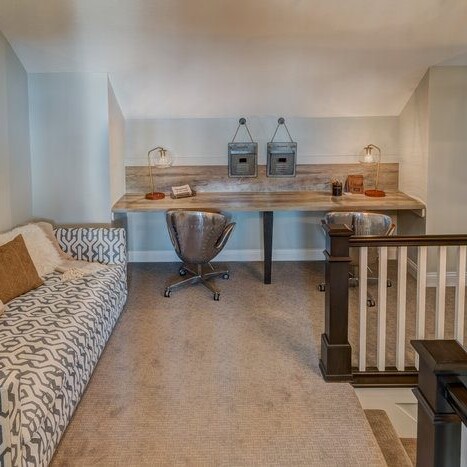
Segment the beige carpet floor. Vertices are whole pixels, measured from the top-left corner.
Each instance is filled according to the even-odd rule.
[[[177,264],[130,264],[131,280],[128,304],[101,358],[86,392],[57,450],[51,466],[373,466],[386,464],[358,400],[349,384],[328,384],[323,381],[318,371],[319,337],[323,329],[323,312],[324,296],[314,287],[322,278],[322,263],[278,263],[274,265],[274,284],[262,284],[262,267],[260,263],[231,263],[231,280],[219,282],[222,292],[221,301],[215,302],[209,292],[201,286],[175,292],[170,299],[163,297],[164,282],[177,271]]]

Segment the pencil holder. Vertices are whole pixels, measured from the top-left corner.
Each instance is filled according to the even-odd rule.
[[[332,196],[342,196],[342,183],[340,182],[333,182],[332,185]]]

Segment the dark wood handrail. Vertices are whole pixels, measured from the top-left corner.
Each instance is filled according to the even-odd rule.
[[[460,465],[461,437],[461,423],[466,422],[467,402],[467,390],[462,382],[467,376],[467,354],[461,345],[455,340],[411,340],[412,345],[419,355],[419,372],[418,385],[414,392],[418,402],[417,433],[417,467],[456,467]]]
[[[352,380],[355,385],[373,385],[383,386],[390,385],[405,386],[416,382],[417,374],[414,368],[404,368],[404,371],[395,371],[391,368],[387,367],[383,370],[374,371],[369,368],[361,372],[351,368],[351,354],[352,350],[348,340],[348,315],[349,311],[348,290],[349,266],[352,260],[349,250],[354,247],[389,247],[448,246],[467,246],[467,234],[431,235],[377,236],[355,236],[351,226],[344,224],[328,224],[322,219],[322,226],[326,236],[325,261],[325,284],[320,284],[320,289],[326,291],[325,302],[325,332],[322,334],[320,368],[326,381],[345,381]]]
[[[459,381],[460,382],[449,383],[445,385],[446,397],[447,401],[461,420],[467,427],[467,389],[463,383]]]
[[[409,236],[352,236],[348,239],[351,247],[375,247],[386,246],[390,247],[401,246],[452,246],[467,245],[467,235],[461,235],[456,234],[452,235],[431,235]]]

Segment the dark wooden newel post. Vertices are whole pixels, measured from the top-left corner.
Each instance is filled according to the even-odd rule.
[[[349,237],[354,233],[346,225],[334,224],[323,224],[326,234],[326,248],[324,252],[326,261],[325,268],[325,332],[321,337],[321,357],[319,365],[325,381],[347,381],[352,379],[351,362],[351,349],[348,339],[348,292],[349,264],[351,260],[349,256]]]
[[[417,438],[417,467],[448,467],[460,465],[461,442],[461,420],[449,402],[449,388],[457,386],[464,389],[459,377],[467,375],[467,354],[455,340],[413,340],[411,343],[420,356],[418,386],[414,391],[418,401]]]

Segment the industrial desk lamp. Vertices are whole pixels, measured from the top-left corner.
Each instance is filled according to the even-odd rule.
[[[365,195],[371,197],[384,197],[386,193],[382,190],[378,190],[379,176],[380,167],[381,159],[381,149],[377,146],[373,144],[368,144],[364,149],[364,153],[360,160],[361,163],[368,164],[376,164],[376,169],[375,188],[373,189],[365,190]],[[377,155],[371,153],[374,148],[377,152]]]
[[[151,155],[154,151],[159,150],[158,156],[154,157],[154,167],[160,169],[169,168],[172,164],[172,158],[167,154],[167,150],[162,147],[158,146],[148,151],[147,155],[148,159],[148,168],[151,188],[151,192],[145,194],[145,198],[149,200],[157,200],[165,198],[165,194],[162,192],[155,192],[155,185],[153,173],[153,165],[151,161]]]

